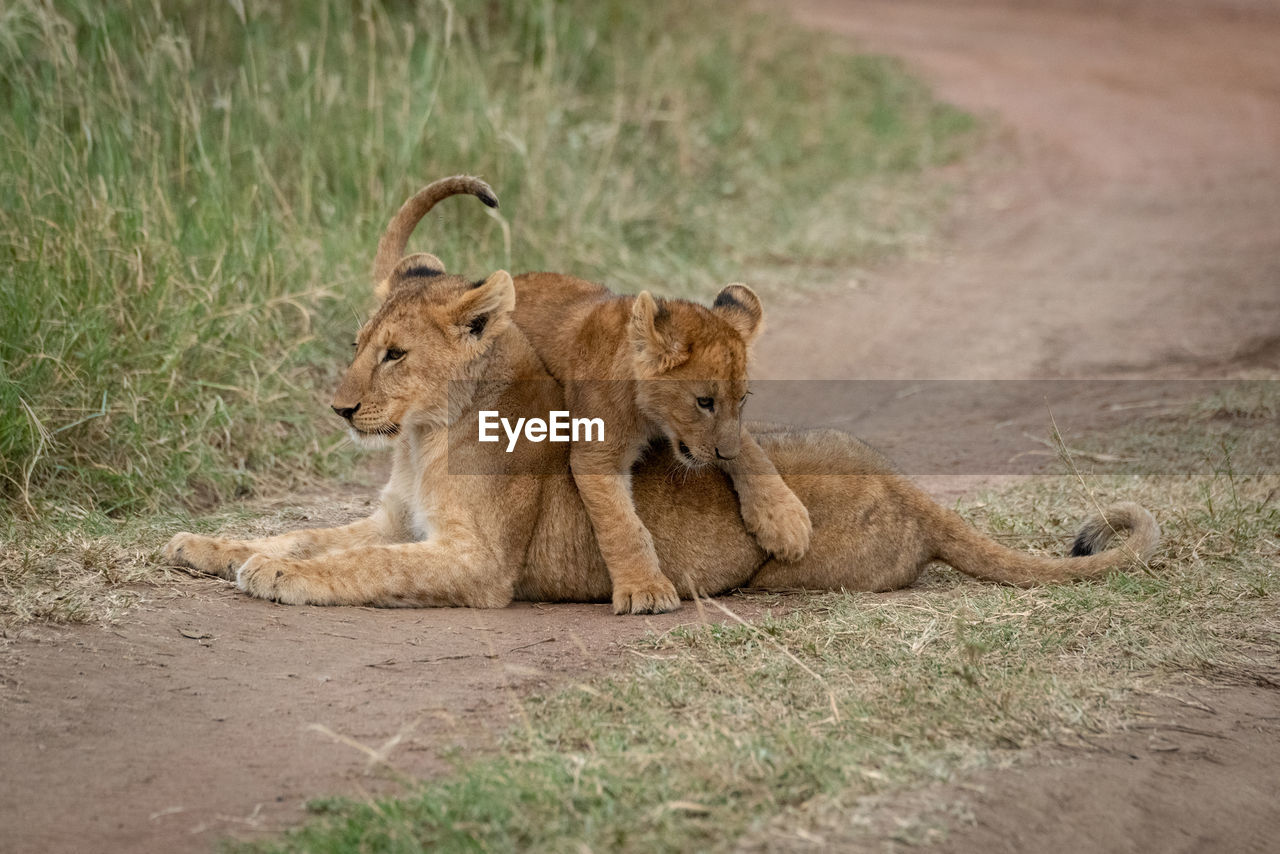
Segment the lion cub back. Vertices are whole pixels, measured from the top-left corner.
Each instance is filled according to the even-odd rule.
[[[568,379],[631,379],[631,365],[624,346],[630,309],[627,300],[614,294],[602,285],[565,275],[550,273],[527,273],[515,277],[517,300],[513,318],[543,361],[549,373],[562,382]]]

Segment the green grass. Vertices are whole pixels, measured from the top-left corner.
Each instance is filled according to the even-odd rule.
[[[1062,555],[1084,516],[1115,500],[1136,500],[1152,510],[1164,530],[1164,544],[1147,569],[1113,575],[1101,581],[1022,590],[983,584],[944,568],[932,570],[916,588],[896,594],[816,595],[777,600],[786,608],[747,627],[733,622],[672,631],[637,645],[622,673],[524,700],[499,754],[461,762],[454,773],[422,784],[409,796],[368,802],[326,800],[313,805],[319,817],[302,829],[244,850],[330,852],[634,850],[638,851],[739,850],[799,843],[830,832],[865,844],[856,821],[868,795],[894,800],[933,782],[953,780],[968,769],[1017,761],[1018,749],[1105,732],[1124,724],[1138,692],[1173,691],[1188,680],[1248,683],[1279,653],[1274,614],[1280,591],[1280,474],[1241,476],[1224,461],[1219,475],[1078,477],[1069,470],[987,495],[960,509],[980,528],[1014,547]],[[1155,440],[1174,459],[1204,452],[1196,419],[1218,419],[1217,402],[1187,406],[1181,431],[1151,437],[1144,422],[1113,432],[1079,437],[1087,448]],[[1251,429],[1274,402],[1273,394],[1231,409]],[[903,840],[940,833],[939,828],[903,828]],[[710,603],[709,617],[725,621]]]
[[[831,42],[725,0],[371,3],[241,4],[15,0],[0,11],[0,514],[32,519],[127,516],[177,504],[192,507],[332,473],[343,465],[339,435],[324,406],[357,319],[369,306],[367,271],[381,227],[404,198],[428,180],[462,171],[486,176],[503,199],[498,216],[467,200],[452,200],[426,223],[415,245],[439,253],[455,270],[557,269],[604,280],[621,289],[704,295],[730,279],[790,289],[812,281],[814,265],[862,262],[915,240],[938,197],[922,176],[957,153],[971,120],[939,103],[890,61],[850,54]]]

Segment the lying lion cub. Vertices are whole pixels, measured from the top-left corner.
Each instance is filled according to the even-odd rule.
[[[798,560],[808,547],[811,531],[810,515],[741,422],[741,410],[748,392],[748,348],[762,330],[763,310],[757,296],[743,284],[725,286],[710,309],[685,300],[656,300],[646,291],[635,297],[616,295],[600,285],[560,274],[540,273],[516,277],[516,321],[554,378],[563,384],[568,410],[575,416],[604,424],[601,440],[574,442],[570,455],[571,469],[613,584],[614,613],[660,613],[680,607],[676,589],[663,571],[649,531],[636,513],[631,490],[631,469],[652,440],[666,438],[677,451],[677,459],[690,469],[715,464],[731,477],[745,525],[765,550],[785,560]],[[374,276],[380,280],[403,254],[410,234],[428,209],[421,200],[440,199],[446,181],[451,189],[493,199],[492,189],[479,180],[444,179],[421,190],[396,214],[380,247]]]
[[[434,255],[414,255],[400,261],[378,282],[383,303],[359,332],[355,358],[343,378],[333,404],[361,441],[393,445],[392,472],[373,517],[339,528],[300,531],[258,540],[236,541],[180,533],[165,546],[167,560],[231,579],[252,595],[288,603],[503,607],[514,598],[545,601],[608,601],[612,586],[585,508],[570,476],[568,447],[547,442],[519,444],[508,454],[501,444],[478,442],[479,412],[498,411],[513,418],[541,416],[564,408],[563,393],[512,318],[516,297],[512,277],[500,270],[477,284],[446,273]],[[883,591],[911,584],[925,565],[938,559],[978,578],[1018,585],[1091,577],[1146,559],[1159,542],[1155,520],[1137,504],[1117,504],[1083,527],[1070,558],[1037,557],[1000,546],[936,504],[858,440],[837,431],[797,432],[758,433],[760,445],[811,514],[814,536],[802,559],[785,563],[767,555],[743,524],[728,476],[710,467],[675,474],[670,446],[652,447],[632,473],[635,510],[652,537],[656,554],[680,597],[715,594],[738,586]],[[1120,530],[1130,534],[1123,546],[1101,551]]]

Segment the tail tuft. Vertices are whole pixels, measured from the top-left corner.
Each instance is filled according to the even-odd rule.
[[[1092,555],[1101,551],[1106,541],[1111,535],[1100,517],[1091,520],[1084,525],[1075,539],[1070,552],[1070,557],[1082,557]]]
[[[1130,550],[1142,560],[1152,553],[1159,541],[1159,528],[1149,512],[1136,503],[1125,502],[1108,507],[1103,514],[1089,519],[1082,527],[1074,541],[1071,551],[1071,557],[1085,557],[1102,553],[1118,533],[1127,532],[1130,536]]]
[[[497,198],[492,192],[483,190],[478,190],[475,194],[479,200],[487,206],[495,209],[499,207],[499,202]]]

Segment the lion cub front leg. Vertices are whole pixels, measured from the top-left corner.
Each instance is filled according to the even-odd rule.
[[[235,580],[238,568],[255,555],[306,558],[332,550],[385,542],[379,517],[375,516],[349,525],[327,529],[308,529],[271,537],[240,541],[183,532],[172,537],[162,551],[162,557],[171,564],[188,567],[229,580]]]
[[[600,550],[611,578],[614,614],[663,613],[679,609],[680,601],[676,589],[661,571],[651,535],[636,513],[630,490],[630,474],[585,474],[575,471],[574,478],[592,524]]]
[[[739,498],[741,515],[748,531],[754,535],[761,548],[784,561],[797,561],[807,552],[812,532],[812,524],[807,509],[777,472],[772,462],[748,432],[743,430],[740,455],[733,460],[722,462],[722,467],[730,476]]]
[[[401,606],[448,606],[499,608],[509,605],[515,590],[515,564],[493,549],[471,539],[440,539],[395,545],[363,546],[332,552],[304,560],[255,555],[237,571],[237,586],[250,595],[287,604]]]

